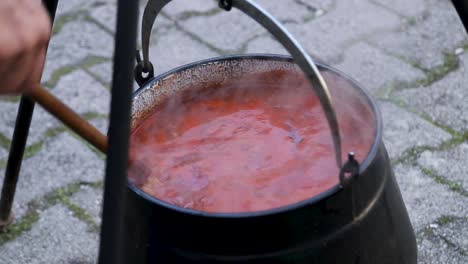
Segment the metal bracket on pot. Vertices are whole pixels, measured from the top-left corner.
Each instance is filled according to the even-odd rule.
[[[355,158],[355,156],[354,152],[350,152],[349,154],[348,152],[348,160],[340,170],[339,178],[340,182],[340,186],[343,188],[347,187],[349,184],[359,176],[359,164]]]
[[[147,63],[143,63],[141,59],[141,55],[139,50],[137,50],[136,55],[136,59],[137,63],[134,72],[135,76],[135,80],[138,84],[140,87],[153,78],[154,78],[154,68],[151,62],[147,60]]]
[[[242,11],[260,24],[266,29],[288,50],[295,62],[302,70],[309,81],[316,95],[319,99],[323,110],[326,116],[331,133],[335,150],[336,160],[338,168],[342,168],[341,147],[341,140],[337,117],[327,85],[312,59],[296,40],[291,35],[275,18],[251,0],[219,0],[219,6],[228,11],[233,7]],[[152,68],[149,58],[149,47],[150,37],[154,21],[164,6],[173,0],[149,0],[144,11],[142,23],[142,42],[143,60],[138,63],[135,74],[140,77],[143,71],[149,72]]]

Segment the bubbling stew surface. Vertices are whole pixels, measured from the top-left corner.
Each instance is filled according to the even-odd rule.
[[[307,82],[300,74],[291,71],[276,70],[267,72],[252,74],[236,80],[200,84],[196,84],[186,91],[172,95],[155,109],[153,113],[143,120],[131,133],[130,155],[150,169],[150,175],[129,175],[130,182],[152,196],[180,207],[209,212],[249,212],[270,209],[298,202],[314,196],[338,184],[338,173],[332,140],[325,116],[317,98]],[[372,141],[344,140],[342,146],[344,151],[353,150],[359,162],[367,155]],[[341,133],[346,135],[351,128],[340,125]]]

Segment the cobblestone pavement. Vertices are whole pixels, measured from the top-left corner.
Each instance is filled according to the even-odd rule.
[[[384,121],[384,140],[389,151],[397,178],[417,236],[420,263],[468,263],[468,102],[468,39],[454,9],[447,0],[277,0],[258,0],[260,4],[280,19],[311,55],[317,56],[355,78],[378,99]],[[93,263],[97,255],[104,160],[102,156],[37,106],[34,116],[14,206],[15,221],[6,231],[0,234],[0,263]],[[105,132],[107,127],[116,5],[114,0],[61,0],[59,6],[43,80],[45,86]],[[264,29],[238,11],[226,12],[220,10],[212,0],[178,0],[168,6],[157,20],[152,40],[151,56],[158,73],[189,62],[226,54],[243,53],[287,53]],[[0,178],[4,170],[18,104],[18,98],[0,97]]]

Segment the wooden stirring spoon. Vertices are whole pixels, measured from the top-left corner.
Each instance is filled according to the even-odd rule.
[[[26,95],[39,104],[47,111],[61,121],[68,127],[95,147],[105,154],[107,153],[107,137],[91,124],[80,116],[46,89],[39,85]],[[141,179],[138,181],[133,184],[139,185],[143,183],[142,182],[150,172],[148,168],[139,162],[133,159],[129,155],[129,174],[132,174],[134,179]]]
[[[61,121],[72,130],[105,154],[107,153],[107,137],[91,124],[76,113],[70,108],[53,95],[46,89],[39,85],[26,95],[43,107],[47,111]]]

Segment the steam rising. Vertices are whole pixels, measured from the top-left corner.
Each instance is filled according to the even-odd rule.
[[[131,182],[154,196],[179,206],[206,211],[255,211],[293,203],[311,197],[336,184],[338,172],[334,162],[334,151],[331,137],[325,117],[311,87],[299,71],[270,70],[262,72],[246,74],[241,78],[210,82],[197,82],[189,89],[173,94],[156,107],[153,114],[140,124],[132,134],[130,152],[152,172],[148,178],[139,177],[135,172],[130,175]],[[346,82],[325,71],[324,76],[329,85],[338,116],[342,137],[343,159],[348,151],[355,150],[358,161],[365,157],[374,137],[374,116],[366,101]]]

